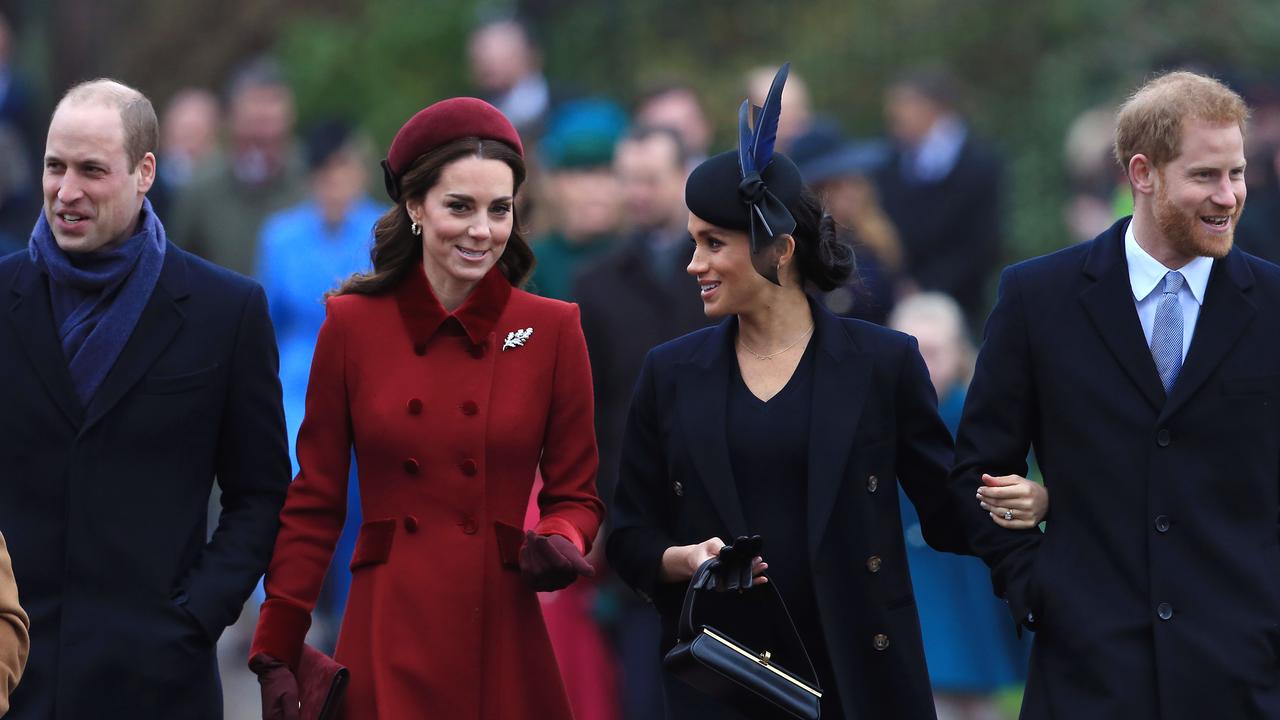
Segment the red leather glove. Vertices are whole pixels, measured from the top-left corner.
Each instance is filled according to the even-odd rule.
[[[525,536],[525,542],[519,553],[519,566],[522,577],[534,590],[541,592],[555,591],[568,586],[580,576],[594,576],[594,569],[570,540],[559,535],[539,535],[530,529]]]
[[[286,664],[267,655],[259,653],[250,659],[249,667],[258,677],[261,688],[263,720],[300,720],[299,692],[296,679]]]

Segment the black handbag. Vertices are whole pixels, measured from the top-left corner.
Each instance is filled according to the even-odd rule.
[[[677,643],[665,656],[664,665],[668,671],[689,685],[733,708],[745,716],[757,720],[773,720],[784,715],[805,720],[819,720],[822,692],[817,681],[815,671],[784,602],[772,580],[748,591],[770,593],[780,611],[777,618],[761,618],[762,623],[785,623],[778,626],[791,632],[808,668],[808,680],[774,663],[770,651],[749,648],[707,623],[695,624],[694,615],[697,596],[706,591],[707,582],[719,561],[713,558],[702,564],[695,573],[686,592],[679,621]]]

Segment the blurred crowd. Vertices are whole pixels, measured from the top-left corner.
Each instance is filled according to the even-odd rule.
[[[676,78],[650,86],[633,99],[569,96],[541,68],[539,49],[525,27],[504,19],[476,28],[465,54],[475,94],[493,103],[515,123],[527,147],[532,171],[516,215],[532,239],[538,265],[528,290],[579,304],[594,373],[601,495],[608,501],[616,481],[619,445],[633,385],[647,349],[706,324],[695,284],[684,271],[690,255],[683,190],[687,172],[710,153],[730,147],[734,138],[713,139],[716,119],[694,87]],[[979,136],[967,121],[961,84],[941,67],[910,68],[891,81],[883,98],[884,138],[849,138],[837,118],[814,106],[799,67],[787,84],[777,147],[792,158],[857,249],[856,281],[823,296],[831,310],[916,334],[948,422],[956,422],[974,358],[974,340],[992,300],[994,276],[1011,258],[1003,241],[1007,177],[997,144]],[[188,87],[162,100],[158,182],[149,195],[175,243],[264,284],[281,352],[280,368],[291,447],[301,421],[311,356],[324,311],[322,296],[348,274],[368,268],[372,224],[389,206],[380,190],[379,146],[342,117],[300,118],[282,69],[266,57],[247,62],[220,88]],[[602,556],[591,557],[599,569],[596,578],[542,597],[545,616],[577,716],[582,720],[660,717],[657,614],[609,575]],[[998,718],[990,695],[1023,679],[1026,646],[1014,637],[979,560],[936,556],[918,536],[918,522],[906,517],[907,533],[928,658],[943,718]],[[40,207],[41,130],[49,108],[37,106],[31,83],[11,61],[12,29],[0,16],[0,253],[23,250]],[[1079,241],[1090,239],[1131,209],[1122,173],[1111,157],[1112,107],[1082,111],[1062,143],[1071,196],[1061,219]],[[1280,88],[1245,88],[1256,110],[1249,141],[1249,205],[1236,236],[1242,248],[1275,262],[1280,254]],[[353,470],[350,511],[312,630],[312,643],[332,651],[349,581],[348,564],[360,516]],[[258,695],[244,662],[255,606],[221,640],[228,717],[255,717]],[[771,68],[745,73],[741,93],[759,104],[773,75]]]

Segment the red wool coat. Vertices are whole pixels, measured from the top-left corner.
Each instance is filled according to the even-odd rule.
[[[352,672],[344,711],[348,720],[447,718],[454,720],[552,720],[572,717],[534,592],[523,583],[516,568],[523,516],[538,466],[544,479],[537,533],[563,535],[586,552],[604,511],[594,489],[597,463],[589,363],[576,306],[514,290],[495,267],[451,316],[436,300],[419,267],[392,293],[380,296],[345,295],[331,298],[317,343],[297,451],[300,466],[281,515],[282,524],[266,579],[266,596],[251,652],[275,656],[295,668],[312,610],[344,520],[350,447],[355,450],[364,520],[352,560],[353,578],[335,658]],[[533,330],[522,340],[511,332]]]

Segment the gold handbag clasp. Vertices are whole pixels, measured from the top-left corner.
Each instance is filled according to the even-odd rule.
[[[767,650],[760,653],[758,657],[758,661],[761,665],[768,666],[771,660],[772,654]]]

